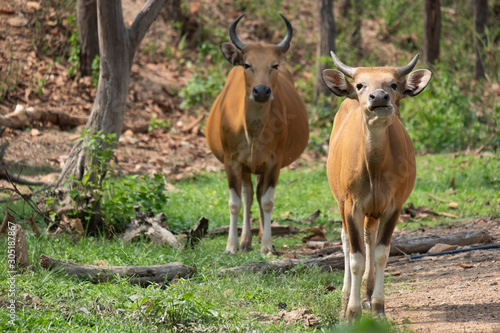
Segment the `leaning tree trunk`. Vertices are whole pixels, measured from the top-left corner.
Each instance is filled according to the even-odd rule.
[[[80,45],[80,74],[83,76],[88,76],[92,75],[92,63],[96,56],[99,55],[99,43],[97,21],[97,7],[96,0],[78,0],[77,5],[77,13],[78,33]]]
[[[95,158],[91,158],[87,146],[87,141],[90,136],[101,131],[105,136],[112,133],[116,135],[115,139],[118,140],[122,130],[126,107],[127,95],[133,58],[147,30],[158,15],[166,0],[148,0],[143,7],[131,26],[127,28],[124,23],[121,4],[121,0],[97,0],[97,13],[100,55],[100,74],[96,97],[91,114],[86,126],[90,133],[73,147],[55,186],[55,193],[61,200],[63,206],[57,210],[61,214],[73,210],[72,201],[68,199],[68,191],[76,181],[81,181],[85,173],[91,173],[89,179],[96,179],[97,175],[92,174],[100,161]],[[88,226],[87,233],[95,234],[102,230],[102,220],[99,214],[93,214]],[[100,213],[100,199],[88,198],[86,203],[92,205],[91,210]],[[105,143],[101,142],[101,147],[105,147]]]
[[[333,0],[318,0],[318,7],[319,27],[320,31],[319,36],[319,41],[317,51],[316,74],[315,104],[321,94],[328,95],[331,93],[323,81],[321,73],[327,68],[327,63],[323,62],[324,57],[330,58],[330,51],[335,51],[335,40],[336,36],[335,27],[335,22],[333,12]]]
[[[441,25],[441,17],[440,0],[425,0],[424,30],[424,41],[423,60],[426,64],[431,65],[439,58],[440,45]]]
[[[474,22],[475,26],[475,35],[474,42],[476,54],[475,73],[475,79],[480,80],[485,78],[485,72],[484,65],[486,56],[485,52],[487,41],[485,34],[485,29],[488,25],[488,18],[489,14],[488,7],[488,0],[476,0],[474,12],[475,18]]]

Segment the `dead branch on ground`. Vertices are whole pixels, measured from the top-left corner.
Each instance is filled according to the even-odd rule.
[[[0,114],[0,126],[7,127],[13,129],[20,129],[28,127],[36,122],[45,124],[49,123],[57,125],[63,129],[68,128],[74,128],[74,127],[87,124],[88,117],[74,117],[53,109],[45,110],[36,110],[32,107],[25,108],[21,105],[19,103],[14,111],[4,116]]]
[[[125,240],[129,241],[138,238],[146,236],[152,239],[152,241],[162,246],[167,243],[173,248],[181,248],[182,246],[173,234],[169,231],[161,226],[161,223],[165,221],[168,218],[165,214],[161,213],[153,217],[153,212],[149,210],[145,212],[140,212],[140,207],[139,205],[135,207],[136,211],[136,216],[127,227],[127,228],[122,237]]]
[[[152,283],[161,283],[167,280],[169,281],[175,278],[187,278],[193,275],[196,271],[194,267],[185,265],[178,262],[160,265],[144,266],[100,266],[74,263],[67,261],[61,261],[41,254],[40,257],[40,266],[50,270],[57,269],[69,275],[82,279],[89,279],[94,283],[103,283],[115,281],[118,276],[125,278],[130,278],[129,283],[146,286]]]
[[[464,246],[468,245],[486,243],[492,240],[486,229],[476,231],[467,231],[449,235],[431,235],[420,237],[397,237],[391,245],[391,249],[390,256],[400,256],[389,259],[388,265],[402,260],[407,261],[410,259],[401,256],[402,252],[406,253],[425,253],[434,245],[438,243],[452,244]],[[289,270],[298,265],[311,266],[317,266],[327,270],[344,269],[344,256],[341,248],[337,247],[337,251],[335,253],[322,257],[302,259],[288,259],[275,260],[267,262],[254,263],[228,268],[220,270],[221,273],[236,273],[245,271],[256,272],[262,271],[265,272],[281,272]]]
[[[206,236],[208,232],[209,221],[206,217],[201,217],[197,222],[186,234],[186,241],[184,247],[184,249],[190,248],[194,248],[199,241],[204,237]]]

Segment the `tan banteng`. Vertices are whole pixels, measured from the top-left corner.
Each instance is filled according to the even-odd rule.
[[[238,247],[238,234],[237,227],[238,217],[243,201],[244,211],[240,250],[249,250],[251,246],[250,209],[253,199],[253,186],[250,174],[257,174],[257,198],[260,208],[260,230],[261,252],[265,253],[273,250],[271,230],[271,215],[274,205],[274,193],[281,169],[296,160],[306,147],[309,135],[307,112],[304,104],[294,86],[292,75],[282,64],[284,57],[290,46],[293,32],[290,22],[282,15],[287,27],[287,34],[279,44],[243,43],[236,34],[236,27],[243,14],[232,23],[230,30],[231,43],[222,43],[221,49],[225,57],[234,67],[228,75],[226,83],[211,109],[206,128],[206,136],[209,146],[213,153],[224,165],[229,187],[230,229],[225,253],[236,254]]]
[[[342,240],[345,257],[345,269],[341,316],[351,320],[361,315],[360,284],[363,279],[363,308],[371,308],[376,316],[384,315],[384,271],[388,260],[391,238],[402,207],[412,191],[416,176],[414,149],[410,138],[401,121],[399,110],[400,99],[416,96],[428,85],[432,75],[429,70],[418,70],[411,72],[417,61],[418,55],[407,65],[399,68],[389,67],[362,67],[354,68],[344,65],[332,51],[334,63],[340,71],[328,69],[323,72],[323,80],[330,90],[338,96],[348,97],[341,105],[335,118],[330,139],[327,169],[329,185],[338,205],[342,220]],[[351,83],[344,75],[353,79]]]

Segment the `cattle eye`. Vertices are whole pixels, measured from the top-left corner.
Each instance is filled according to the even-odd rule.
[[[397,84],[393,83],[391,86],[393,90],[396,90],[397,88]]]
[[[244,69],[248,69],[251,68],[251,65],[250,65],[246,63],[244,65]]]
[[[278,70],[279,66],[279,64],[274,64],[276,65],[272,65],[272,68],[276,70]]]
[[[363,86],[361,83],[358,83],[356,86],[357,89],[360,90],[364,87]]]

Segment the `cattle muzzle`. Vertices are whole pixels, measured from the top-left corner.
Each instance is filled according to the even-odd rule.
[[[368,110],[375,112],[378,117],[386,117],[390,116],[394,113],[394,109],[392,104],[390,100],[390,95],[381,89],[376,90],[368,96]]]
[[[263,103],[268,102],[271,98],[271,89],[269,86],[263,85],[257,85],[252,89],[252,93],[251,98],[252,99],[256,102]]]

